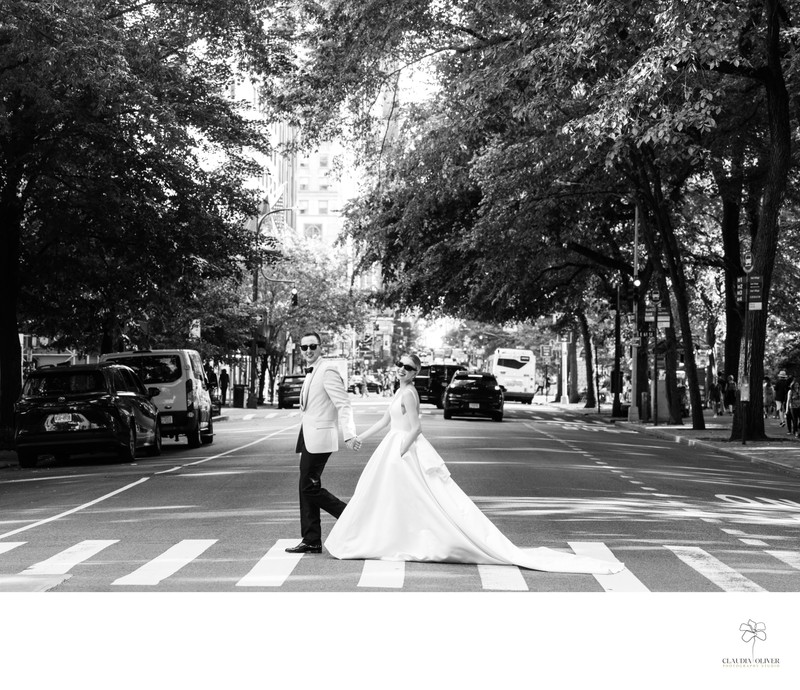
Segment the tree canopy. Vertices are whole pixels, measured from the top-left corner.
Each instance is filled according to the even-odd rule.
[[[800,3],[771,0],[692,4],[659,0],[592,2],[455,2],[444,5],[425,0],[348,2],[318,5],[318,25],[305,68],[297,74],[281,105],[314,126],[337,111],[329,103],[339,103],[361,127],[359,137],[371,126],[373,181],[350,211],[350,233],[362,245],[365,261],[380,261],[388,278],[386,300],[475,317],[526,318],[551,310],[572,311],[627,284],[633,273],[633,221],[639,209],[641,266],[651,285],[670,297],[664,306],[675,319],[666,334],[674,363],[681,348],[691,391],[694,425],[703,426],[695,359],[696,344],[707,331],[696,315],[707,314],[714,300],[699,287],[715,283],[703,276],[714,271],[723,276],[727,371],[752,384],[754,404],[759,403],[768,310],[750,314],[746,336],[735,290],[743,250],[753,251],[755,273],[763,277],[764,303],[769,304],[781,231],[797,231],[787,218],[786,190],[793,171],[792,142],[798,131],[788,95],[797,89],[797,38],[791,23]],[[439,90],[422,105],[403,112],[397,77],[423,63],[438,76]],[[314,109],[315,84],[325,84],[326,109]],[[739,359],[741,336],[752,342],[752,362]],[[751,435],[764,432],[753,414]]]

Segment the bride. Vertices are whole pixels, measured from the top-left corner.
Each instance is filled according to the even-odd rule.
[[[397,363],[400,386],[384,416],[355,441],[355,449],[359,450],[362,442],[389,425],[389,430],[372,455],[364,469],[350,501],[331,531],[324,545],[337,559],[368,559],[510,565],[551,572],[611,574],[624,569],[620,561],[604,561],[542,547],[522,550],[511,543],[479,509],[451,478],[443,460],[421,433],[418,396],[413,381],[421,366],[419,358],[414,355],[404,355]]]

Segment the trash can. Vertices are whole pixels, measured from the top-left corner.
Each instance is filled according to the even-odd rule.
[[[244,403],[245,397],[246,385],[242,384],[235,384],[233,387],[233,408],[244,408]]]

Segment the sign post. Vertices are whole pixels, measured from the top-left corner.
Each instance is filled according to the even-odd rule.
[[[570,340],[570,334],[567,330],[560,333],[561,355],[561,382],[562,386],[560,404],[567,404],[569,400],[567,393],[567,376],[568,364],[567,360],[568,350],[568,344]]]
[[[745,274],[742,283],[742,295],[744,311],[743,329],[744,333],[744,357],[741,382],[739,388],[739,396],[742,430],[742,445],[746,445],[747,425],[747,415],[750,397],[749,362],[749,312],[752,306],[754,310],[760,310],[762,306],[760,293],[761,289],[761,276],[750,276],[754,266],[753,255],[748,251],[744,253],[742,264]],[[756,283],[758,295],[751,294],[751,280]],[[750,297],[757,297],[752,302]]]

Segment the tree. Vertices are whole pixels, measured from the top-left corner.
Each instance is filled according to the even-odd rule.
[[[254,168],[243,152],[246,147],[268,149],[260,124],[245,117],[225,93],[240,67],[259,77],[290,69],[286,38],[290,29],[275,29],[289,23],[280,3],[234,0],[221,4],[207,0],[192,3],[119,0],[97,3],[42,3],[31,0],[11,0],[3,5],[0,27],[0,89],[3,94],[3,123],[0,129],[0,353],[0,426],[9,426],[20,383],[19,318],[35,332],[48,330],[65,344],[111,348],[123,332],[144,317],[148,306],[162,296],[180,301],[192,295],[206,279],[234,274],[239,260],[252,254],[240,232],[244,217],[254,212],[256,201],[241,185]]]

